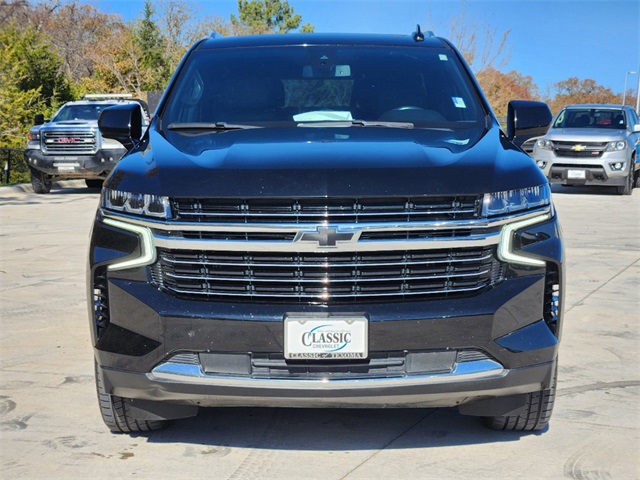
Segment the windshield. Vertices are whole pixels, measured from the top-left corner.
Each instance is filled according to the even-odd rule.
[[[243,124],[262,126],[386,126],[464,129],[484,128],[485,113],[465,70],[450,50],[429,48],[341,46],[285,46],[273,47],[200,50],[193,53],[177,79],[162,114],[162,128],[197,128],[198,124],[220,128],[227,124],[237,126]]]
[[[72,121],[76,120],[83,121],[97,121],[100,114],[103,110],[117,104],[86,104],[84,105],[67,105],[61,108],[61,109],[51,121],[55,122]]]
[[[561,111],[555,121],[553,128],[591,128],[614,129],[626,129],[626,121],[623,109],[611,109],[589,108],[579,109],[571,108]]]

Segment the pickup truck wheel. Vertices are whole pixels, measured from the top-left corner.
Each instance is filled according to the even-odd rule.
[[[104,181],[105,180],[97,179],[85,179],[85,182],[88,188],[97,189],[101,189],[103,185]]]
[[[634,187],[636,183],[635,174],[632,167],[630,172],[625,179],[625,185],[617,187],[617,193],[621,195],[631,195]],[[631,164],[633,168],[634,159],[632,159]]]
[[[36,194],[46,194],[50,192],[52,185],[52,181],[50,177],[46,174],[40,171],[30,168],[30,174],[31,182],[33,190]]]
[[[486,425],[490,428],[495,430],[514,431],[538,431],[544,429],[550,421],[555,399],[557,379],[557,363],[550,388],[528,394],[524,406],[524,411],[523,415],[486,417],[484,419]]]
[[[137,419],[132,416],[128,405],[122,397],[108,394],[105,389],[102,375],[102,371],[99,366],[95,362],[95,375],[98,398],[100,409],[103,421],[112,432],[117,433],[126,433],[145,432],[159,430],[165,428],[169,423],[169,421],[153,421]]]

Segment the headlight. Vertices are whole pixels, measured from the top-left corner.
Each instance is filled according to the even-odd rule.
[[[607,143],[606,151],[618,151],[623,150],[626,148],[627,144],[625,141],[615,141]]]
[[[533,209],[539,207],[550,205],[551,201],[551,193],[549,185],[544,185],[519,189],[487,194],[484,195],[482,215],[486,217],[500,215]]]
[[[38,132],[29,132],[27,137],[28,139],[28,141],[39,141],[40,139],[40,133]]]
[[[542,138],[536,142],[536,146],[539,148],[547,150],[552,150],[553,145],[552,141]]]
[[[108,189],[103,189],[102,196],[102,207],[110,210],[134,214],[167,219],[171,217],[171,211],[169,199],[168,197],[146,194],[141,194]]]

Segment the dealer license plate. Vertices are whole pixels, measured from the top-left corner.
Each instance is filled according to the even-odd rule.
[[[364,317],[341,317],[315,318],[288,316],[284,320],[285,359],[365,359],[368,355],[368,320]]]
[[[568,170],[567,173],[567,178],[570,179],[586,179],[586,171],[584,170]]]

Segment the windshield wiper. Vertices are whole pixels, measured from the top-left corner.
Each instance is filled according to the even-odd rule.
[[[297,127],[346,127],[351,126],[374,127],[403,128],[409,129],[414,128],[414,124],[409,122],[394,122],[376,121],[354,120],[349,121],[328,121],[306,122],[298,123]]]
[[[244,129],[263,128],[259,126],[242,124],[229,124],[225,122],[216,122],[210,123],[198,122],[196,123],[172,123],[167,126],[167,129],[172,130],[204,130],[223,131]]]

